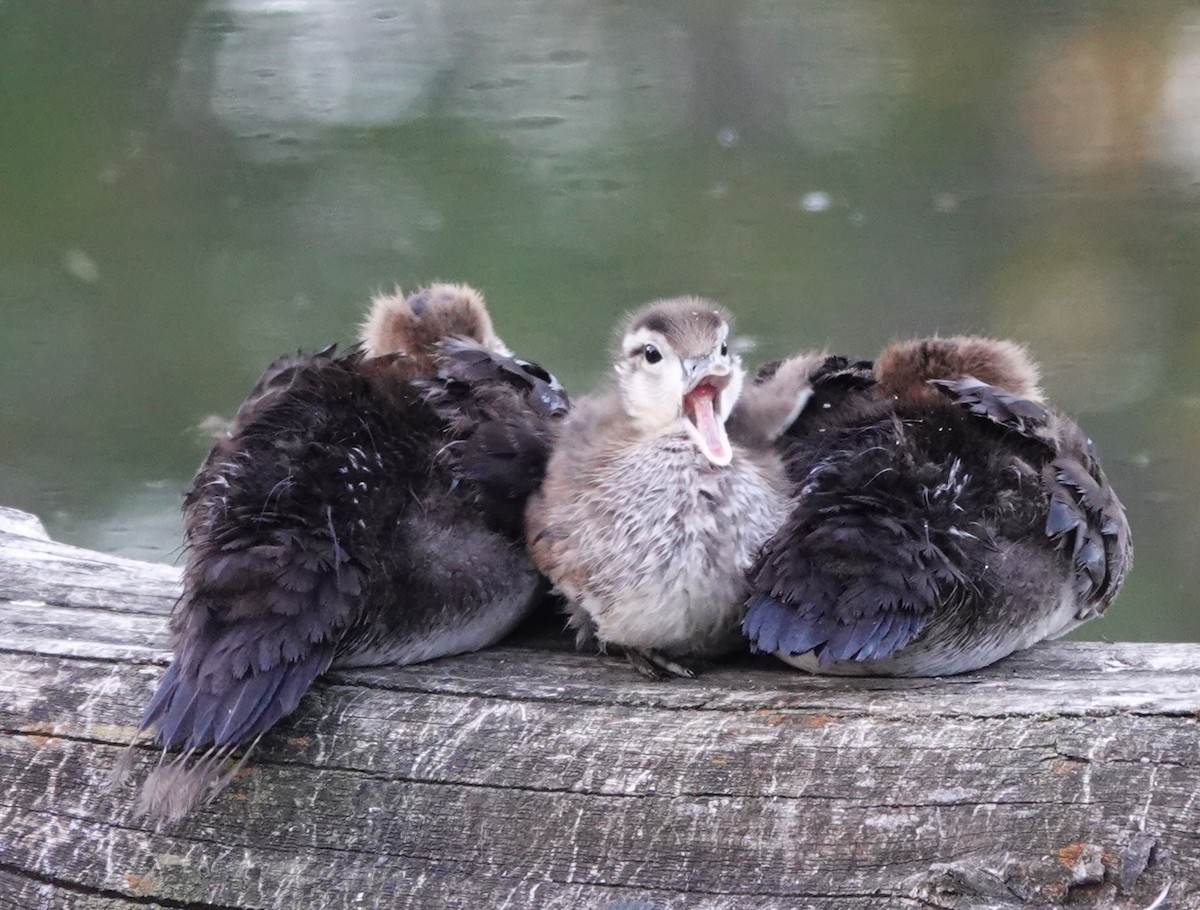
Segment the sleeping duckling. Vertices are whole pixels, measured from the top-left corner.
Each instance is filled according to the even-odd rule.
[[[578,642],[621,647],[635,668],[647,675],[694,675],[687,661],[720,655],[743,645],[738,626],[747,589],[745,575],[761,546],[789,513],[788,485],[780,461],[767,444],[801,405],[808,386],[801,382],[790,405],[747,407],[742,417],[747,444],[731,441],[726,425],[742,392],[744,374],[740,359],[728,349],[731,319],[725,310],[703,299],[689,297],[650,303],[625,320],[617,334],[615,387],[578,401],[559,432],[541,488],[528,500],[527,540],[535,563],[568,601],[569,623],[576,629]]]
[[[1131,563],[1130,533],[1124,510],[1100,467],[1093,444],[1074,422],[1047,406],[1038,387],[1038,371],[1023,349],[1013,343],[974,336],[895,343],[874,364],[829,357],[811,376],[812,398],[779,443],[800,501],[780,531],[766,543],[749,577],[753,589],[743,627],[754,649],[776,655],[797,667],[817,673],[934,676],[975,670],[1044,639],[1058,637],[1103,612],[1116,596]]]
[[[249,750],[278,720],[293,711],[313,681],[331,666],[406,664],[487,647],[512,630],[531,608],[540,578],[523,547],[523,506],[547,459],[552,425],[567,409],[567,399],[553,376],[512,356],[495,334],[481,296],[466,286],[434,285],[406,298],[386,295],[375,300],[358,349],[282,358],[267,369],[238,411],[231,432],[214,446],[185,496],[186,563],[183,594],[171,620],[175,657],[143,715],[141,729],[153,727],[164,755],[143,786],[139,811],[177,819],[206,794],[214,797],[233,772],[220,773],[235,749]],[[167,762],[167,749],[182,753]]]

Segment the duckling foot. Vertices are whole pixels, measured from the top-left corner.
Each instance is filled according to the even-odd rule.
[[[650,679],[659,680],[674,678],[683,678],[694,679],[697,675],[695,670],[654,650],[645,650],[625,649],[625,654],[632,668],[640,674]]]

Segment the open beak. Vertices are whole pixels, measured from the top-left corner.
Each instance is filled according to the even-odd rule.
[[[732,450],[721,415],[721,396],[731,380],[729,366],[715,364],[712,357],[684,360],[685,376],[687,384],[682,404],[687,430],[705,456],[715,465],[722,466],[730,464],[732,460]]]

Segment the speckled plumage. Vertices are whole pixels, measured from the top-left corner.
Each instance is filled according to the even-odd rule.
[[[567,409],[565,395],[546,372],[498,352],[480,298],[437,285],[409,298],[423,304],[406,311],[419,324],[425,314],[441,326],[404,352],[368,357],[360,350],[284,357],[268,368],[239,410],[229,435],[217,441],[186,494],[184,510],[188,556],[182,597],[171,621],[176,656],[141,720],[165,749],[182,749],[185,755],[153,772],[143,790],[142,811],[178,817],[216,784],[222,761],[235,747],[249,746],[295,707],[314,679],[332,665],[405,664],[483,647],[498,640],[528,613],[540,579],[524,549],[521,516],[528,489],[548,457],[552,421]],[[476,337],[445,337],[457,328]],[[404,301],[387,298],[393,313]]]
[[[813,397],[781,443],[800,500],[784,526],[766,545],[749,578],[754,589],[743,626],[753,646],[810,671],[842,674],[943,675],[976,669],[1101,614],[1116,595],[1130,564],[1131,550],[1125,513],[1101,470],[1092,443],[1072,421],[1042,404],[1036,368],[1016,345],[977,338],[929,339],[890,347],[875,366],[831,357],[813,376]],[[1000,386],[966,375],[967,368]]]
[[[733,464],[723,467],[708,464],[683,431],[644,440],[632,440],[624,431],[623,420],[604,414],[614,406],[611,400],[580,402],[562,430],[563,442],[552,457],[542,488],[530,501],[529,543],[536,562],[568,600],[573,626],[595,636],[600,643],[655,650],[674,656],[713,656],[738,645],[738,618],[747,590],[743,575],[753,562],[758,549],[787,514],[786,486],[779,464],[771,456],[735,447]]]
[[[579,401],[559,434],[541,489],[531,499],[527,510],[528,542],[535,561],[568,601],[570,621],[584,641],[592,637],[602,646],[616,645],[632,652],[654,652],[672,657],[708,657],[739,646],[738,620],[747,589],[744,575],[761,545],[788,513],[789,501],[781,463],[769,449],[733,445],[729,464],[717,464],[703,454],[680,409],[678,392],[687,386],[673,375],[681,366],[712,356],[731,369],[725,391],[734,390],[719,406],[722,421],[735,404],[742,370],[735,356],[717,355],[728,328],[727,315],[706,302],[688,298],[649,305],[624,323],[617,352],[618,387]],[[678,356],[664,375],[651,375],[639,352],[648,337]]]

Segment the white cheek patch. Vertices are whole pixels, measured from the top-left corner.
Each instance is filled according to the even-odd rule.
[[[669,383],[662,381],[663,377],[650,376],[643,372],[633,378],[630,400],[641,422],[652,428],[661,428],[674,422],[680,415],[682,387],[681,383]]]
[[[683,389],[682,367],[676,354],[661,334],[645,328],[626,334],[621,343],[622,356],[615,369],[621,378],[621,392],[626,413],[647,430],[657,431],[668,427],[680,418]],[[661,354],[661,360],[651,364],[644,354],[646,345],[652,345]]]

